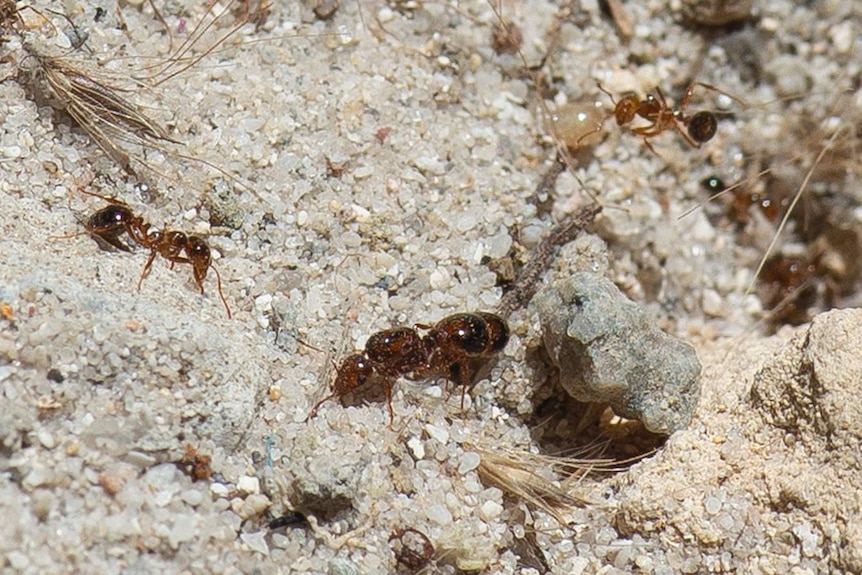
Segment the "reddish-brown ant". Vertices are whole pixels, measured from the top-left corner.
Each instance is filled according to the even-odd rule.
[[[613,116],[620,127],[626,127],[633,133],[643,137],[644,143],[655,153],[650,139],[670,130],[677,131],[690,146],[697,148],[714,137],[717,131],[718,122],[715,113],[707,111],[700,111],[690,116],[685,113],[691,101],[695,88],[699,86],[719,93],[741,103],[739,99],[713,86],[700,82],[693,82],[687,87],[684,95],[677,108],[670,107],[660,87],[655,87],[655,95],[649,93],[644,101],[632,94],[625,95],[619,101],[598,82],[597,87],[610,97],[614,107]],[[640,126],[630,126],[638,116],[650,123]]]
[[[84,224],[87,234],[119,250],[131,252],[129,245],[120,240],[120,236],[125,233],[138,245],[151,251],[138,282],[138,291],[149,273],[156,255],[160,255],[170,262],[172,268],[175,263],[187,263],[191,265],[195,282],[203,296],[204,292],[203,282],[210,268],[216,272],[218,294],[226,310],[229,319],[232,318],[231,310],[223,294],[219,272],[212,264],[211,250],[203,238],[196,236],[189,236],[182,232],[163,230],[151,230],[151,225],[133,213],[129,206],[117,200],[91,192],[84,192],[105,200],[110,203],[90,216]]]
[[[331,399],[341,397],[362,386],[376,373],[383,381],[390,415],[390,426],[394,418],[391,396],[392,381],[398,377],[408,375],[418,378],[442,377],[464,386],[461,402],[463,411],[464,398],[471,374],[468,364],[472,359],[489,357],[501,351],[509,340],[509,329],[504,319],[494,314],[485,312],[452,314],[433,325],[419,324],[413,327],[399,327],[381,331],[371,335],[366,342],[364,353],[356,353],[346,357],[338,368],[331,394],[323,398],[312,409],[308,417],[314,417],[322,404]],[[425,336],[421,336],[417,329],[429,330]]]
[[[770,222],[776,221],[780,214],[780,210],[789,203],[789,199],[785,198],[776,201],[768,195],[755,191],[749,190],[738,184],[728,187],[718,176],[711,176],[701,181],[701,185],[714,197],[721,195],[728,191],[732,192],[732,197],[727,207],[727,216],[737,224],[744,225],[750,221],[750,211],[753,206],[757,206],[765,219]]]

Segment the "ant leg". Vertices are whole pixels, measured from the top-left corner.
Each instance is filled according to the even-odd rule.
[[[612,93],[605,89],[601,83],[597,81],[597,85],[598,89],[607,95],[611,100],[612,104],[616,105],[617,103]]]
[[[661,158],[661,156],[655,149],[649,140],[650,136],[644,136],[643,141],[647,148],[654,154],[660,158]]]
[[[394,418],[394,411],[392,403],[392,388],[390,380],[386,379],[384,382],[384,387],[386,395],[390,418],[389,427],[391,429],[395,429],[393,428]]]
[[[108,196],[103,195],[96,192],[86,190],[82,187],[78,187],[78,191],[83,194],[98,198],[104,200],[110,204],[125,207],[129,207],[129,205],[122,201],[114,197]]]
[[[581,136],[575,143],[575,148],[579,148],[583,140],[599,133],[604,129],[604,119],[597,123],[595,129]]]
[[[689,87],[687,91],[687,96],[689,91],[689,90],[693,92],[695,86],[699,86],[717,93],[727,97],[744,107],[747,107],[748,105],[745,101],[740,98],[733,95],[715,86],[706,83],[700,82],[693,82]]]
[[[217,269],[213,266],[212,268],[216,275],[217,281],[217,289],[220,297],[223,303],[227,313],[228,319],[232,319],[232,314],[228,304],[223,294],[221,281],[220,274]],[[201,292],[203,295],[203,288],[201,284]]]
[[[186,257],[182,256],[164,256],[170,263],[169,269],[173,270],[175,263],[179,263],[184,264],[191,263],[191,260]]]
[[[150,254],[139,279],[137,287],[138,291],[142,290],[141,289],[142,283],[145,278],[149,275],[151,268],[153,262],[157,254],[156,250],[152,249]]]
[[[325,397],[315,404],[307,416],[307,420],[316,417],[319,407],[324,403],[334,398],[338,397],[338,393],[336,392]]]
[[[447,383],[450,378],[456,384],[462,387],[460,406],[462,418],[465,412],[464,406],[470,378],[465,374],[465,364],[461,362],[455,362],[449,368]]]
[[[685,91],[684,95],[679,105],[679,110],[684,111],[688,106],[690,102],[694,92],[695,86],[701,85],[705,87],[707,85],[697,82],[693,82],[688,85]]]
[[[465,410],[464,405],[468,386],[466,384],[462,384],[462,390],[460,406],[462,417],[464,416]]]
[[[97,243],[101,241],[121,251],[131,253],[131,248],[119,239],[119,235],[111,234],[107,234],[112,228],[96,228],[74,233],[54,236],[48,236],[48,239],[52,240],[69,239],[84,235],[88,235],[97,240]]]
[[[655,91],[658,97],[659,102],[663,111],[669,110],[666,99],[660,87],[656,86]]]
[[[679,121],[674,121],[674,128],[692,148],[701,148],[701,144],[692,139],[688,132],[682,128],[682,126]]]

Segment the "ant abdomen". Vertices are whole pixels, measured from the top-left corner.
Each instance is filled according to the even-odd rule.
[[[92,236],[122,251],[131,252],[130,247],[119,239],[127,230],[134,217],[130,209],[122,205],[112,204],[99,210],[90,216],[85,223],[85,227]]]
[[[469,356],[475,356],[483,354],[488,346],[488,331],[485,320],[477,314],[461,313],[445,317],[436,324],[434,329],[444,333],[448,343],[452,344]]]
[[[503,318],[495,314],[484,312],[477,312],[477,314],[485,320],[488,333],[488,346],[484,353],[487,354],[495,354],[500,352],[507,346],[510,336],[510,331],[508,325]]]
[[[717,132],[718,124],[716,117],[713,113],[706,111],[701,111],[696,113],[687,120],[687,131],[692,140],[698,144],[704,143],[712,139]]]
[[[475,313],[461,313],[448,316],[439,321],[433,328],[444,333],[449,344],[453,344],[468,357],[477,357],[491,354],[501,351],[508,341],[509,335],[508,327],[500,317],[486,312],[479,312]]]
[[[87,230],[101,229],[115,229],[121,233],[125,232],[125,228],[134,217],[130,209],[124,206],[115,204],[110,204],[91,215],[88,219],[86,224]]]

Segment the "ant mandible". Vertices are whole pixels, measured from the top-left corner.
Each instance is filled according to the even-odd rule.
[[[443,377],[463,386],[461,402],[462,411],[471,372],[467,364],[474,359],[487,358],[502,351],[508,341],[510,333],[505,320],[494,314],[486,312],[452,314],[444,318],[432,326],[418,323],[413,327],[398,327],[374,333],[368,338],[363,353],[354,353],[345,358],[337,369],[336,377],[332,386],[332,393],[316,403],[309,414],[309,418],[315,417],[320,406],[328,400],[341,397],[363,386],[376,374],[382,379],[387,399],[391,426],[394,420],[391,393],[392,382],[398,377],[408,375],[418,378]],[[418,329],[428,330],[426,336],[420,336]]]
[[[596,84],[600,90],[609,96],[614,106],[613,116],[620,127],[626,127],[635,134],[643,137],[644,142],[652,152],[657,153],[649,140],[669,130],[677,131],[689,145],[695,148],[700,148],[702,144],[712,139],[717,132],[718,121],[714,113],[707,111],[699,111],[690,116],[685,113],[691,101],[695,88],[699,86],[719,93],[741,103],[739,99],[709,84],[698,82],[689,83],[682,100],[677,108],[670,107],[660,87],[655,88],[655,95],[649,93],[644,101],[632,94],[625,95],[618,101],[600,82]],[[630,126],[638,116],[650,123],[642,126]]]

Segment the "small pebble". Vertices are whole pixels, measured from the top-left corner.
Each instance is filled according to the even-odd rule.
[[[27,489],[31,490],[37,487],[50,483],[53,474],[51,473],[49,469],[40,465],[34,465],[32,470],[27,474],[23,480],[23,484]]]
[[[478,468],[481,461],[480,456],[474,452],[466,452],[461,455],[458,468],[458,473],[463,475]]]
[[[19,572],[23,572],[30,564],[29,558],[23,553],[16,551],[12,551],[6,556],[6,560],[13,570]]]
[[[585,571],[589,565],[589,560],[585,557],[574,557],[569,564],[568,572],[572,575],[582,575]]]
[[[417,437],[412,437],[407,443],[408,448],[410,449],[413,455],[416,460],[420,460],[424,459],[425,455],[425,451],[423,442]]]
[[[714,515],[720,511],[722,504],[718,498],[714,497],[707,497],[704,504],[706,512],[711,515]]]
[[[197,535],[199,531],[198,518],[191,515],[182,515],[175,518],[173,525],[168,536],[169,542],[173,549],[177,549],[180,543],[182,543],[193,540]]]
[[[327,571],[327,575],[358,575],[359,571],[355,564],[346,559],[336,558],[329,562]]]
[[[260,482],[258,478],[253,476],[241,476],[237,483],[237,490],[243,493],[250,494],[255,494],[260,493]]]
[[[806,68],[803,60],[799,57],[787,54],[781,54],[770,60],[766,66],[766,71],[773,81],[778,94],[785,97],[792,96],[798,96],[802,94],[810,88],[811,80],[810,76],[806,72]]]
[[[503,510],[502,505],[495,501],[487,501],[482,504],[479,510],[479,515],[481,519],[488,522],[492,521],[499,517]]]
[[[269,548],[265,539],[265,535],[263,531],[260,531],[252,533],[242,533],[239,538],[252,550],[266,556],[269,556]]]
[[[433,504],[426,509],[426,516],[432,521],[442,526],[451,524],[453,520],[453,516],[447,507],[441,504]]]
[[[829,30],[829,34],[836,51],[840,54],[846,54],[851,51],[855,37],[853,30],[853,21],[847,20],[834,26]]]
[[[703,293],[702,304],[704,312],[713,317],[724,317],[727,313],[724,302],[719,294],[715,290],[709,289],[705,289]]]
[[[286,549],[289,545],[291,541],[288,537],[279,533],[271,533],[271,540],[274,547],[281,549]]]
[[[3,148],[3,154],[6,158],[13,159],[19,158],[21,156],[22,150],[20,146],[13,145],[9,146]]]
[[[266,509],[270,507],[271,502],[267,496],[262,494],[252,494],[247,497],[239,509],[238,515],[244,519],[258,516],[262,514]]]
[[[545,347],[551,359],[560,369],[560,384],[570,395],[583,402],[609,403],[616,415],[639,420],[653,433],[668,434],[686,427],[690,422],[700,397],[700,365],[695,349],[689,344],[658,329],[650,313],[629,299],[613,282],[602,276],[588,272],[577,272],[568,278],[562,279],[541,291],[534,300],[540,316]]]
[[[426,424],[424,428],[428,436],[436,440],[440,443],[444,445],[448,443],[449,439],[449,432],[444,428],[430,424]]]
[[[213,495],[220,498],[225,497],[229,494],[230,491],[227,485],[220,483],[214,483],[210,485],[210,490]]]
[[[201,491],[194,489],[189,489],[181,492],[180,495],[181,499],[189,505],[196,506],[200,504],[203,500],[203,494]]]
[[[56,444],[55,440],[51,433],[44,429],[37,432],[37,437],[41,445],[47,449],[53,449]]]

